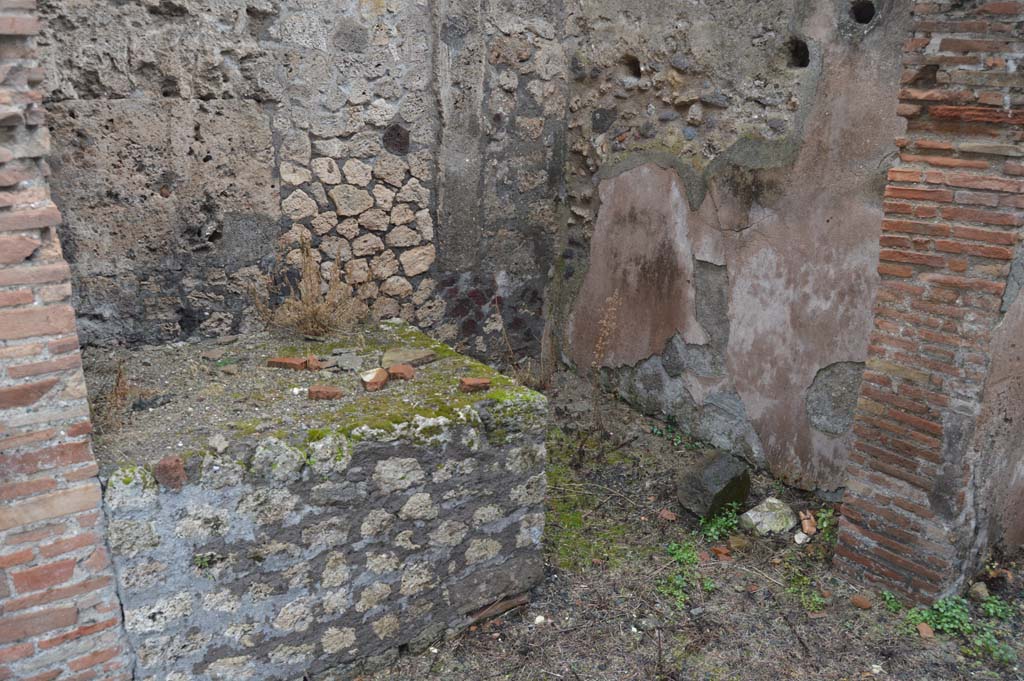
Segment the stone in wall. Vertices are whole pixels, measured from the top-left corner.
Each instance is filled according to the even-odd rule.
[[[111,546],[129,639],[137,659],[136,679],[212,679],[349,678],[394,659],[400,650],[416,651],[469,625],[472,613],[503,598],[530,590],[544,574],[540,542],[544,524],[546,399],[398,323],[388,325],[325,345],[286,349],[295,355],[341,353],[366,367],[378,365],[386,348],[429,349],[437,360],[418,367],[414,380],[393,382],[379,392],[363,393],[357,371],[296,372],[265,367],[266,357],[282,350],[266,336],[245,337],[228,346],[211,343],[124,353],[125,366],[141,389],[158,386],[169,402],[135,416],[123,431],[98,441]],[[342,390],[343,398],[328,403],[308,401],[303,388],[326,381]],[[457,390],[460,376],[490,377],[491,390],[467,395]],[[220,348],[219,361],[241,368],[234,376],[223,373],[200,353]]]
[[[579,369],[589,370],[601,331],[602,312],[614,290],[629,291],[645,312],[630,304],[605,343],[603,381],[646,411],[675,419],[699,436],[742,455],[793,485],[831,493],[843,486],[853,407],[871,328],[885,159],[902,124],[895,114],[880,114],[876,102],[892,100],[898,88],[898,55],[909,16],[905,9],[888,6],[867,25],[857,24],[843,3],[826,3],[811,8],[781,3],[718,3],[710,10],[680,7],[678,20],[691,30],[669,32],[644,3],[621,14],[588,5],[574,56],[569,143],[570,216],[552,288],[562,303],[564,357]],[[658,253],[689,254],[693,264],[667,269],[654,266],[653,253],[630,260],[607,256],[626,249],[647,214],[662,215],[654,232],[673,236]],[[662,173],[672,177],[671,191],[657,192],[649,188]],[[807,60],[793,60],[794,39],[807,44]],[[643,34],[624,29],[630,20],[645,28]],[[622,219],[623,205],[636,212]],[[701,341],[701,330],[717,341]]]
[[[982,398],[982,407],[971,445],[972,450],[984,454],[981,479],[989,481],[979,500],[982,527],[979,531],[990,543],[1006,547],[1024,546],[1024,490],[1024,425],[1019,417],[1019,406],[1024,403],[1024,357],[1021,353],[1020,340],[1024,334],[1024,300],[1018,296],[994,331],[990,351],[993,359]]]

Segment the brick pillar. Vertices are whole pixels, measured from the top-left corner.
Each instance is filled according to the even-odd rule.
[[[915,2],[913,33],[905,44],[903,83],[898,112],[908,120],[907,137],[896,141],[901,151],[886,188],[874,329],[854,427],[855,433],[835,567],[859,581],[876,582],[922,603],[958,590],[972,577],[991,541],[984,498],[999,481],[983,479],[996,459],[1010,460],[1012,452],[973,446],[992,360],[991,341],[1018,286],[1008,284],[1024,217],[1024,144],[1024,73],[1017,70],[1024,47],[1024,2]],[[1024,404],[1017,403],[1008,416],[1024,418]]]
[[[48,195],[46,159],[49,141],[39,87],[43,76],[35,57],[35,36],[39,29],[34,0],[0,0],[0,679],[35,681],[131,678],[112,570],[105,546],[97,467],[90,448],[90,423],[73,309],[69,303],[71,291],[69,274],[55,230],[62,217]]]

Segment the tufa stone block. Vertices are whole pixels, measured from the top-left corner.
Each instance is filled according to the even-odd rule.
[[[716,516],[729,502],[744,503],[749,495],[751,483],[748,467],[743,461],[720,449],[705,450],[697,460],[683,465],[677,469],[675,476],[677,498],[682,506],[689,511],[701,517]]]
[[[406,364],[416,367],[422,366],[431,363],[437,359],[436,353],[432,350],[428,348],[392,348],[385,351],[382,361],[383,366],[389,366],[399,364]]]
[[[754,508],[741,515],[739,522],[741,528],[754,532],[760,536],[766,536],[770,534],[779,534],[787,532],[797,524],[797,516],[789,506],[777,498],[769,497]]]

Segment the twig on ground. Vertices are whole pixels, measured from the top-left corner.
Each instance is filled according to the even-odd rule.
[[[602,490],[620,498],[638,508],[642,508],[642,505],[620,492],[606,486],[594,483],[565,483],[555,486],[550,486],[549,489],[555,490],[572,491],[570,487],[587,488],[592,488]]]
[[[752,574],[756,574],[771,582],[780,587],[785,588],[785,585],[781,582],[771,577],[762,571],[752,567],[738,566],[743,570]]]

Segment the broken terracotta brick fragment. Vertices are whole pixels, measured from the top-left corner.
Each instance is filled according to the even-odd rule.
[[[307,370],[307,359],[305,358],[279,357],[268,359],[267,367],[276,368],[289,369],[298,371]]]
[[[361,378],[364,389],[368,392],[373,392],[381,390],[388,383],[388,372],[382,368],[378,368],[361,374]]]
[[[307,397],[311,400],[333,400],[340,399],[343,395],[343,391],[339,388],[335,386],[321,385],[314,385],[309,388]]]
[[[402,380],[411,380],[415,377],[416,371],[412,365],[402,363],[404,364],[397,364],[387,367],[388,374],[391,379]]]
[[[488,378],[478,378],[466,377],[460,379],[459,388],[460,391],[468,393],[485,391],[489,389],[491,385],[491,380]]]
[[[187,475],[184,468],[184,461],[179,455],[168,455],[155,464],[153,468],[153,476],[160,484],[169,489],[177,491],[181,489],[187,480]]]

